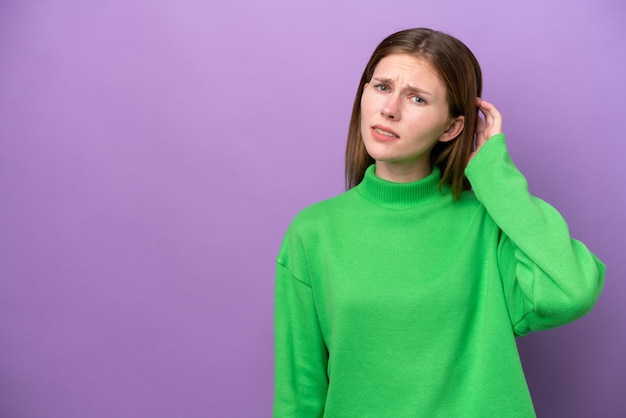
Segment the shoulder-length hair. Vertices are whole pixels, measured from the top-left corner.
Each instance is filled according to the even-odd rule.
[[[441,173],[440,188],[446,183],[450,186],[455,199],[459,198],[463,190],[470,190],[470,184],[463,173],[474,145],[474,137],[478,116],[476,98],[480,97],[482,89],[482,74],[478,61],[468,47],[456,38],[444,33],[424,28],[418,28],[400,31],[389,36],[380,43],[373,53],[365,68],[359,84],[353,106],[347,140],[345,162],[345,177],[347,190],[362,182],[366,168],[375,161],[367,152],[362,140],[361,131],[361,108],[360,103],[364,87],[371,79],[377,65],[383,57],[393,54],[408,54],[428,61],[438,73],[446,88],[450,117],[464,116],[464,128],[456,138],[448,142],[438,142],[433,148],[430,155],[431,165],[440,167]]]

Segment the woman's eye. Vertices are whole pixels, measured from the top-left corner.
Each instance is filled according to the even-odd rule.
[[[388,86],[383,84],[380,84],[375,86],[376,89],[382,92],[387,92],[389,91],[389,87]]]
[[[425,102],[422,98],[417,96],[414,96],[410,99],[413,101],[417,104],[424,104]]]

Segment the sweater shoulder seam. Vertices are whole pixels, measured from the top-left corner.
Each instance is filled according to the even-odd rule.
[[[292,278],[296,281],[310,288],[312,287],[311,285],[305,282],[301,279],[297,277],[289,267],[280,261],[278,260],[276,261],[277,265],[278,265],[288,270]]]

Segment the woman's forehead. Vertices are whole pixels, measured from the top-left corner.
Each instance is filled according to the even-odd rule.
[[[437,71],[434,67],[427,59],[409,54],[390,54],[381,59],[375,68],[372,78],[419,87],[425,84],[435,87],[437,85],[444,86]]]

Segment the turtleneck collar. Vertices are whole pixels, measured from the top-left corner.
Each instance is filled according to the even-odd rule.
[[[440,177],[440,169],[436,165],[429,176],[414,182],[402,183],[396,183],[382,179],[375,174],[375,164],[371,164],[366,171],[363,180],[355,189],[366,199],[378,205],[385,207],[399,209],[404,209],[413,207],[436,200],[448,192],[449,188],[445,185],[440,192],[439,187]]]

